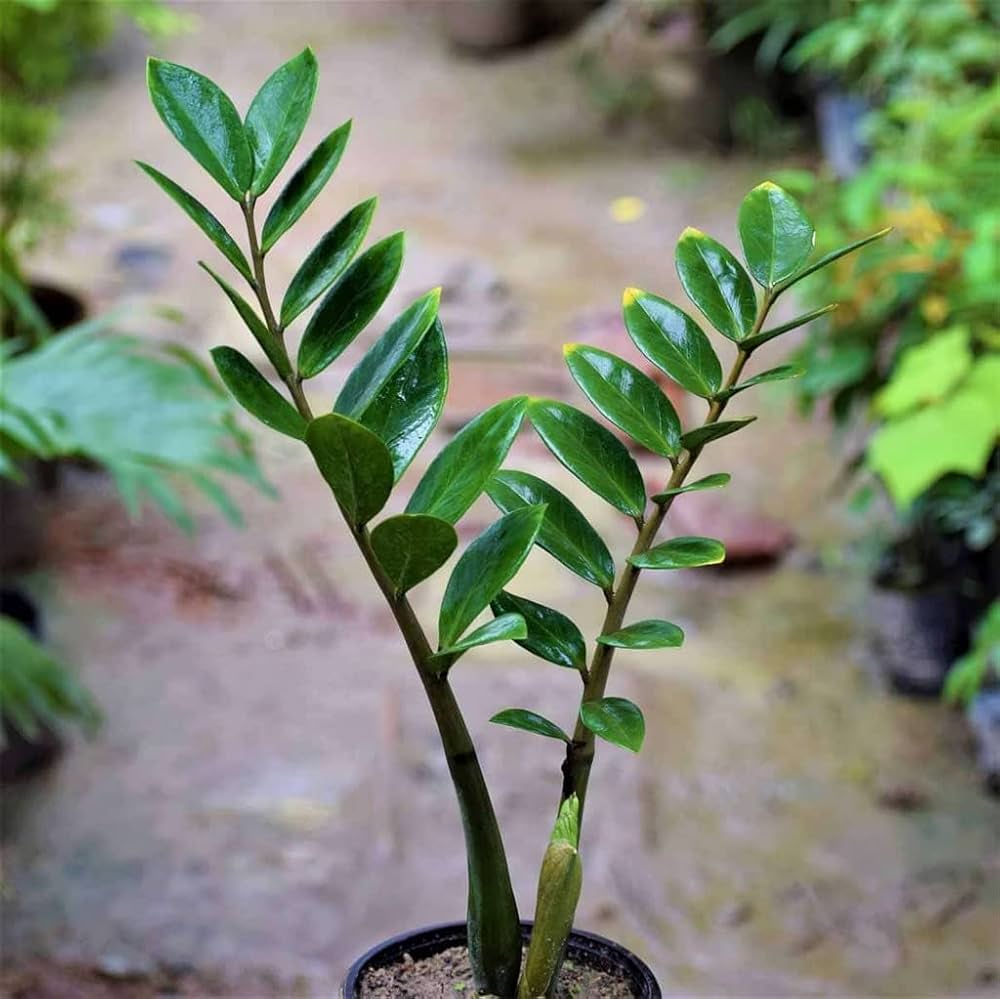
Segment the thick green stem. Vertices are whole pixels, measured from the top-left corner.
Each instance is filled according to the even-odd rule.
[[[578,714],[572,740],[568,746],[562,767],[563,778],[560,804],[574,794],[579,797],[581,820],[595,751],[595,736],[581,721]],[[627,561],[610,599],[600,634],[608,634],[621,628],[641,571]],[[615,651],[613,647],[597,643],[591,662],[580,703],[600,699],[604,696]],[[632,556],[646,552],[653,544],[674,499],[672,495],[657,504],[655,512],[644,522],[631,552]],[[748,353],[740,348],[720,393],[711,403],[703,425],[710,425],[718,421],[727,403],[728,392],[737,382],[749,357]],[[675,489],[683,484],[700,454],[700,449],[686,452],[676,464],[665,489]],[[758,317],[750,336],[755,336],[762,326],[775,297],[769,293],[764,296]]]
[[[505,999],[511,999],[516,992],[521,959],[520,922],[499,826],[474,745],[446,675],[431,669],[433,650],[406,596],[397,592],[375,556],[366,527],[347,524],[398,625],[422,683],[436,723],[460,809],[468,861],[468,926],[470,958],[479,991]],[[283,330],[277,321],[268,294],[263,262],[254,222],[254,201],[249,199],[243,204],[255,281],[254,289],[269,331],[287,357]],[[300,380],[288,363],[292,373],[283,379],[300,414],[307,420],[314,418]]]

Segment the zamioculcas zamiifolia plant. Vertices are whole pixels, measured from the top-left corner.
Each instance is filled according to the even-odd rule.
[[[686,293],[712,326],[735,345],[735,357],[726,373],[705,332],[686,312],[650,292],[626,290],[623,309],[629,334],[653,365],[707,403],[701,424],[683,429],[671,404],[650,377],[610,353],[580,344],[566,347],[566,361],[576,382],[604,418],[664,461],[665,487],[648,498],[639,469],[622,438],[575,406],[555,400],[517,397],[491,407],[465,425],[431,462],[411,493],[404,513],[379,519],[379,514],[441,415],[448,384],[447,355],[435,288],[406,307],[349,373],[332,405],[309,401],[304,385],[330,365],[370,323],[394,286],[403,258],[403,236],[392,234],[359,253],[375,208],[374,198],[349,209],[307,256],[279,301],[267,283],[266,255],[311,204],[335,169],[349,137],[349,122],[331,131],[286,182],[259,224],[259,204],[287,162],[309,115],[317,84],[316,59],[308,49],[277,70],[264,84],[243,117],[216,84],[190,69],[153,59],[149,65],[149,88],[154,106],[171,132],[235,202],[245,230],[246,250],[200,202],[152,166],[139,165],[215,244],[246,285],[254,304],[206,264],[201,264],[228,297],[272,366],[280,390],[237,348],[222,345],[211,351],[220,375],[236,399],[263,424],[307,445],[401,631],[435,718],[460,807],[468,854],[468,949],[477,989],[504,999],[550,995],[570,930],[581,884],[580,828],[597,738],[636,752],[643,742],[644,720],[638,705],[607,692],[615,649],[668,649],[683,643],[679,627],[664,620],[626,621],[629,602],[641,572],[717,564],[725,558],[722,543],[705,537],[657,538],[677,495],[727,484],[728,474],[687,480],[703,448],[751,422],[721,419],[730,398],[756,385],[794,376],[786,365],[743,379],[744,365],[761,346],[825,312],[825,308],[770,328],[766,319],[776,299],[793,284],[867,241],[810,261],[815,232],[796,202],[769,182],[751,191],[740,210],[739,227],[747,268],[710,236],[688,228],[678,243],[675,262]],[[491,720],[564,743],[560,808],[540,874],[534,934],[523,962],[521,929],[498,824],[475,749],[448,679],[451,668],[476,646],[507,640],[578,675],[571,733],[527,708],[507,708]],[[598,534],[569,499],[542,478],[501,467],[524,422],[582,483],[636,524],[633,550],[617,563]],[[605,594],[608,607],[587,662],[585,634],[563,613],[505,589],[536,544]],[[434,643],[409,602],[406,593],[443,567],[458,546],[455,525],[485,491],[502,513],[457,559],[444,591]],[[316,301],[292,358],[289,330]]]

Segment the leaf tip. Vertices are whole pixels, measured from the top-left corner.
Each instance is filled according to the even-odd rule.
[[[627,307],[633,304],[642,293],[640,289],[633,287],[628,287],[624,290],[622,299],[623,307]]]
[[[704,232],[694,227],[689,226],[684,229],[679,238],[678,243],[693,239],[699,239],[705,236]]]

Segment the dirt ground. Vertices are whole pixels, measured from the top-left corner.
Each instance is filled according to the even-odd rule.
[[[50,774],[6,793],[3,812],[3,946],[8,963],[41,957],[89,968],[68,993],[52,988],[10,994],[58,996],[114,980],[133,990],[204,968],[200,995],[332,994],[351,959],[385,935],[462,916],[466,878],[458,819],[430,716],[389,618],[336,517],[325,486],[295,443],[261,433],[259,452],[282,501],[240,491],[248,526],[240,532],[204,510],[195,539],[184,539],[153,514],[130,524],[103,479],[78,474],[53,503],[46,567],[29,581],[47,611],[51,643],[77,666],[107,715],[97,739],[76,745]],[[683,651],[621,655],[613,690],[642,704],[650,735],[637,759],[605,745],[596,767],[583,850],[587,877],[578,924],[617,939],[652,963],[669,995],[949,995],[996,992],[1000,946],[1000,813],[978,788],[960,721],[937,706],[887,698],[869,660],[863,589],[814,553],[837,551],[845,532],[828,502],[836,471],[825,426],[794,421],[783,392],[755,396],[756,426],[715,446],[704,471],[733,470],[736,488],[698,516],[721,521],[763,513],[794,530],[800,546],[773,571],[666,573],[641,585],[632,616],[667,616],[687,631]],[[408,264],[388,310],[443,282],[446,326],[453,346],[453,386],[442,436],[484,405],[515,391],[572,396],[558,344],[613,335],[622,288],[633,284],[676,298],[672,243],[688,223],[731,241],[736,206],[761,173],[759,164],[695,151],[637,151],[609,136],[572,77],[565,48],[549,48],[482,64],[450,55],[428,19],[386,4],[288,3],[187,4],[202,26],[161,53],[209,72],[244,106],[269,70],[308,42],[321,62],[320,94],[303,149],[348,116],[356,120],[349,152],[321,200],[271,254],[279,286],[346,206],[379,192],[374,237],[405,228]],[[162,127],[144,96],[142,45],[121,46],[108,75],[74,94],[56,156],[68,173],[78,226],[63,244],[38,258],[38,273],[85,290],[96,308],[118,301],[182,311],[180,322],[137,313],[134,325],[196,347],[247,342],[235,316],[194,262],[215,252],[130,161],[147,159],[196,192],[229,221],[232,213]],[[469,654],[454,676],[494,792],[521,904],[527,914],[558,791],[558,747],[486,723],[503,706],[529,706],[569,725],[576,679],[505,644]],[[602,600],[540,552],[531,556],[517,587],[588,621]],[[619,552],[631,527],[555,471]],[[511,466],[552,471],[553,463],[528,439],[518,442]],[[614,222],[608,205],[621,195],[642,198],[646,213],[629,225]],[[332,394],[364,343],[311,385],[317,399]],[[417,613],[432,621],[443,580],[414,591]],[[484,503],[462,525],[467,542],[492,516]]]

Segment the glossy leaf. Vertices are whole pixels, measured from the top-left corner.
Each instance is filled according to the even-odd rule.
[[[254,172],[251,191],[255,196],[265,192],[287,161],[299,139],[310,114],[318,83],[318,69],[314,54],[307,48],[280,67],[266,80],[254,98],[247,113],[244,127],[254,160]]]
[[[351,415],[365,410],[380,391],[412,354],[437,318],[441,288],[436,288],[413,303],[399,316],[369,350],[348,377],[334,405],[334,411]]]
[[[606,697],[600,700],[583,702],[580,709],[580,717],[584,725],[597,736],[613,744],[637,753],[641,748],[645,734],[645,725],[642,713],[634,703],[624,698]]]
[[[429,577],[447,562],[457,546],[457,534],[451,524],[431,516],[402,514],[382,521],[371,531],[370,540],[379,562],[392,582],[397,593],[404,593]]]
[[[208,273],[224,292],[251,333],[280,376],[286,379],[291,373],[291,367],[284,352],[251,305],[223,279],[203,262],[198,263]]]
[[[750,272],[763,287],[770,289],[797,271],[809,256],[815,243],[815,230],[797,202],[783,189],[768,181],[753,189],[743,201],[739,214],[739,235]]]
[[[633,623],[617,631],[599,636],[597,642],[604,645],[626,649],[643,650],[681,647],[684,640],[684,633],[678,626],[665,620],[650,619]]]
[[[451,657],[475,647],[507,640],[517,641],[526,637],[527,631],[524,619],[518,614],[512,613],[499,616],[485,623],[449,647],[440,651],[437,655]]]
[[[672,457],[678,453],[680,446],[680,423],[674,408],[657,384],[640,370],[612,354],[587,345],[569,344],[564,347],[566,361],[573,378],[594,405],[606,418],[649,450],[665,457]]]
[[[676,267],[683,286],[689,297],[718,331],[736,343],[751,335],[756,317],[756,298],[750,277],[729,250],[710,237],[696,229],[688,228],[683,233],[676,247]]]
[[[339,414],[330,413],[311,421],[306,430],[305,439],[321,472],[349,521],[356,526],[366,523],[381,510],[388,498],[394,481],[391,458],[384,444],[370,430]]]
[[[788,364],[769,369],[738,384],[725,395],[727,399],[749,388],[762,384],[782,381],[800,377],[805,370],[800,366],[795,364]]]
[[[570,739],[559,726],[540,715],[530,710],[518,708],[507,708],[491,717],[490,722],[569,743]]]
[[[780,291],[784,291],[804,278],[832,263],[844,256],[886,236],[893,230],[890,226],[871,235],[832,251],[826,254],[781,284]]]
[[[216,246],[243,277],[253,286],[254,282],[249,263],[238,245],[219,220],[202,204],[173,181],[148,164],[137,161],[138,166],[174,201]]]
[[[717,540],[701,537],[679,537],[660,544],[641,554],[630,556],[628,560],[631,564],[639,568],[660,569],[679,569],[718,564],[725,560],[725,547]]]
[[[378,435],[386,445],[391,455],[396,481],[400,478],[435,427],[443,410],[448,384],[447,350],[441,324],[436,320],[416,349],[364,409],[351,415]]]
[[[601,537],[572,502],[554,487],[537,477],[526,472],[511,470],[500,470],[493,475],[486,488],[488,495],[502,512],[507,513],[524,506],[546,504],[547,510],[536,544],[582,578],[595,584],[606,591],[613,587],[615,566],[612,557]]]
[[[377,199],[372,198],[357,205],[344,215],[333,228],[324,235],[299,268],[288,286],[281,305],[280,321],[283,328],[289,325],[339,278],[354,257],[363,242],[375,210]]]
[[[526,397],[515,397],[495,405],[466,424],[432,461],[417,486],[407,506],[407,512],[432,514],[453,523],[457,521],[480,495],[505,458],[519,430],[525,414]]]
[[[351,125],[349,120],[329,134],[316,148],[288,182],[269,211],[262,230],[262,252],[267,253],[282,235],[297,221],[322,190],[339,163],[350,135]]]
[[[227,346],[220,346],[212,349],[211,354],[217,370],[223,382],[242,407],[270,428],[297,439],[304,439],[306,421],[289,401],[276,390],[247,358],[235,349]]]
[[[586,650],[584,638],[578,627],[567,617],[558,611],[539,603],[503,590],[490,604],[492,612],[496,615],[516,614],[521,616],[526,625],[526,635],[517,641],[518,645],[542,659],[557,665],[578,670],[585,666]]]
[[[641,517],[645,507],[645,487],[638,467],[626,448],[617,437],[590,417],[566,404],[552,400],[532,399],[528,407],[529,417],[537,433],[560,462],[589,488],[619,510],[633,517]]]
[[[298,369],[302,378],[310,378],[320,373],[342,353],[378,312],[396,281],[402,264],[404,238],[402,233],[396,233],[375,244],[356,260],[329,291],[311,318],[303,335],[298,352]]]
[[[486,608],[518,570],[531,550],[543,519],[545,508],[540,506],[521,509],[500,518],[471,543],[459,559],[447,584],[439,613],[439,644],[442,649],[451,647],[482,610]]]
[[[715,473],[686,485],[665,490],[652,497],[655,502],[661,502],[673,496],[707,489],[725,487],[730,481],[732,476],[728,473]]]
[[[149,59],[147,69],[147,83],[152,102],[159,116],[181,144],[230,196],[239,201],[250,185],[253,173],[252,156],[239,114],[229,98],[216,84],[203,75],[183,66],[156,59]]]
[[[726,421],[719,421],[696,428],[682,436],[681,441],[684,448],[690,451],[697,450],[709,443],[736,432],[754,421],[756,416],[742,419]]]
[[[748,339],[741,345],[745,351],[752,351],[771,340],[789,331],[802,326],[838,308],[837,302],[806,313],[778,326],[762,332]]]
[[[718,391],[722,383],[722,371],[720,362],[708,338],[697,323],[679,308],[659,297],[631,287],[625,291],[623,299],[624,319],[629,335],[643,354],[662,371],[683,388],[703,398],[709,398]]]

